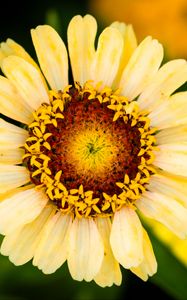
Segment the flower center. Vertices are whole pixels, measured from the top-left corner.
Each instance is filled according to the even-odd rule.
[[[119,91],[113,92],[109,87],[99,92],[87,83],[82,87],[77,84],[73,87],[69,86],[63,91],[55,92],[50,90],[50,104],[43,104],[34,114],[34,120],[29,127],[29,137],[26,141],[23,161],[30,172],[31,181],[39,188],[43,188],[49,198],[57,207],[65,213],[71,212],[79,217],[84,217],[100,215],[107,216],[112,214],[123,205],[132,204],[146,188],[150,176],[154,171],[152,165],[155,140],[154,134],[155,130],[149,127],[149,120],[144,112],[139,112],[136,102],[129,102],[126,98],[119,95]]]

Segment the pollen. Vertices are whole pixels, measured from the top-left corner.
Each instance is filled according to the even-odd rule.
[[[50,91],[50,104],[44,103],[33,114],[33,121],[29,126],[29,136],[25,144],[25,154],[22,159],[29,171],[31,180],[39,189],[43,189],[55,206],[65,214],[69,213],[80,218],[84,217],[109,216],[125,205],[133,206],[135,201],[140,198],[141,194],[145,191],[151,175],[155,172],[153,165],[154,157],[154,151],[157,147],[155,137],[156,128],[151,128],[149,119],[146,111],[140,111],[136,101],[129,102],[125,97],[121,96],[119,90],[114,91],[107,87],[101,90],[99,86],[93,87],[91,82],[86,82],[83,88],[78,82],[73,86],[68,86],[62,91]]]

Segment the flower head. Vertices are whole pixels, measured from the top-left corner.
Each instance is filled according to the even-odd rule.
[[[96,21],[91,15],[84,16],[75,16],[71,21],[68,28],[68,46],[74,83],[68,82],[68,60],[66,47],[54,29],[47,25],[39,26],[31,31],[33,41],[40,67],[31,58],[20,45],[11,40],[1,44],[1,67],[5,76],[0,76],[0,101],[2,114],[19,122],[25,126],[16,126],[3,120],[0,121],[0,160],[0,232],[5,236],[1,248],[1,253],[8,256],[15,265],[22,265],[33,258],[33,264],[47,274],[54,272],[67,260],[70,273],[75,280],[95,281],[102,286],[121,285],[121,273],[119,264],[129,269],[144,280],[156,272],[157,266],[150,240],[138,216],[139,211],[149,217],[158,220],[183,239],[187,233],[186,170],[187,165],[186,148],[186,92],[172,94],[187,80],[187,65],[185,60],[175,60],[167,63],[159,69],[163,56],[162,46],[155,40],[148,36],[138,47],[132,27],[116,22],[104,30],[99,37],[97,48],[95,50]]]

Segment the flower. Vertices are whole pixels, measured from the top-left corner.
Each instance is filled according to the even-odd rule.
[[[145,36],[150,35],[162,42],[166,48],[167,55],[171,58],[182,57],[187,57],[187,38],[186,34],[187,30],[187,4],[186,0],[172,0],[172,2],[168,0],[163,1],[161,0],[135,0],[131,1],[127,0],[117,0],[115,3],[115,10],[113,0],[90,0],[90,10],[100,18],[106,22],[111,22],[116,19],[122,22],[132,23],[137,35],[138,39],[142,40]]]
[[[75,280],[95,281],[100,286],[120,285],[122,278],[119,265],[129,269],[145,281],[156,272],[157,264],[149,238],[138,216],[139,212],[162,223],[181,238],[185,238],[187,231],[186,173],[187,163],[186,123],[186,100],[187,92],[173,93],[187,80],[187,64],[185,60],[173,60],[160,67],[163,57],[163,48],[158,41],[147,36],[138,47],[132,27],[116,22],[104,30],[99,37],[96,51],[94,45],[97,25],[95,20],[91,15],[75,16],[71,21],[68,28],[68,45],[74,84],[68,83],[68,59],[66,47],[55,30],[46,24],[30,31],[42,73],[37,65],[21,46],[9,39],[1,45],[1,68],[6,77],[0,76],[0,105],[2,114],[25,125],[17,126],[1,119],[0,124],[1,155],[0,174],[0,231],[5,237],[1,246],[1,253],[8,256],[15,265],[24,264],[33,258],[33,264],[47,274],[54,272],[67,260],[70,273]]]

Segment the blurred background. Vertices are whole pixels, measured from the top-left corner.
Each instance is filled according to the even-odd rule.
[[[98,22],[98,32],[100,33],[104,27],[116,20],[133,25],[139,42],[147,35],[151,35],[159,40],[164,45],[165,51],[165,56],[164,61],[177,58],[187,58],[187,0],[89,0],[56,0],[50,1],[48,0],[16,1],[4,1],[1,8],[0,29],[0,41],[5,41],[8,37],[15,40],[23,46],[35,59],[35,55],[30,36],[30,29],[38,25],[46,23],[53,26],[59,33],[66,43],[67,38],[66,33],[68,23],[75,14],[82,14],[90,13],[96,17]],[[7,257],[0,256],[0,300],[31,300],[35,299],[72,300],[111,300],[126,299],[131,300],[138,296],[145,299],[149,299],[154,296],[167,300],[172,299],[187,300],[187,241],[181,241],[160,225],[143,219],[145,226],[149,233],[158,263],[158,272],[145,283],[128,271],[123,269],[123,281],[121,286],[102,289],[94,283],[77,282],[72,280],[66,265],[60,268],[55,274],[49,275],[44,275],[30,263],[20,267],[16,267],[9,261]]]

